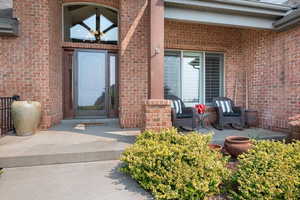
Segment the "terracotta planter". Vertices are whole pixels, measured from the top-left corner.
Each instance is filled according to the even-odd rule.
[[[289,118],[294,120],[290,121],[289,122],[290,134],[288,139],[290,140],[288,141],[296,140],[300,140],[300,118],[294,118],[296,119],[291,118]]]
[[[221,151],[222,150],[222,146],[217,144],[210,144],[208,145],[210,149],[218,151]]]
[[[226,150],[231,156],[236,157],[241,154],[247,152],[251,147],[251,145],[250,138],[246,137],[238,136],[230,136],[225,138],[224,146]]]
[[[36,132],[40,122],[41,116],[41,105],[39,102],[31,101],[14,101],[12,104],[12,117],[15,129],[16,129],[16,134],[19,136],[26,136],[34,134]]]

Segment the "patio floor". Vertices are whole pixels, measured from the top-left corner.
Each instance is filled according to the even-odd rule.
[[[123,129],[119,128],[118,121],[110,119],[108,120],[103,119],[99,120],[65,120],[61,124],[46,131],[41,131],[32,136],[22,137],[18,137],[14,135],[8,135],[0,139],[0,167],[6,168],[13,167],[20,167],[40,165],[86,162],[96,161],[117,160],[126,147],[134,143],[136,136],[141,132],[137,129]],[[241,131],[230,129],[225,129],[221,131],[210,129],[214,134],[212,143],[223,144],[225,137],[232,135],[246,136],[258,139],[283,139],[288,136],[286,134],[257,128],[245,129]],[[84,122],[101,122],[104,124],[87,126],[81,124]],[[203,130],[204,133],[210,130]]]
[[[253,139],[262,140],[260,139],[265,139],[272,140],[270,139],[279,140],[287,139],[288,135],[287,133],[277,132],[272,131],[260,128],[250,128],[242,130],[242,131],[234,129],[226,128],[228,129],[219,130],[212,128],[208,128],[210,129],[202,129],[198,131],[201,132],[205,132],[203,133],[212,132],[213,136],[212,143],[217,144],[223,145],[226,137],[234,135],[237,136],[242,136],[249,137]]]

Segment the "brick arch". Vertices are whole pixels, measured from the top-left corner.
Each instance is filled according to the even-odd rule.
[[[93,3],[102,5],[110,7],[117,9],[119,9],[119,0],[62,0],[63,5],[65,3]]]

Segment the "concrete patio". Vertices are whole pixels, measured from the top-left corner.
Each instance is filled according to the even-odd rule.
[[[128,176],[118,171],[120,165],[120,161],[101,161],[99,162],[77,163],[56,165],[52,165],[28,167],[22,167],[5,169],[3,174],[0,177],[0,189],[1,199],[6,200],[61,200],[117,200],[149,200],[154,198],[145,191],[132,179]]]
[[[99,161],[118,160],[121,153],[130,145],[134,143],[136,137],[141,131],[137,129],[123,129],[119,128],[118,121],[114,119],[94,119],[92,120],[65,120],[59,125],[46,131],[41,131],[32,136],[22,137],[18,137],[14,135],[8,135],[0,139],[0,166],[4,168],[44,165],[87,162]],[[231,135],[235,135],[251,137],[257,139],[282,139],[286,138],[287,134],[256,128],[240,130],[226,129],[222,131],[211,129],[199,130],[202,132],[214,132],[212,143],[223,144],[225,137]],[[104,123],[99,125],[85,125],[81,123]]]

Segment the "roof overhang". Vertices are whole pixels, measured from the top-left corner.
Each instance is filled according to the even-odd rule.
[[[254,1],[238,0],[225,0],[227,1],[219,0],[165,0],[165,18],[167,19],[183,21],[188,21],[209,24],[221,25],[225,26],[238,27],[252,28],[265,29],[274,29],[273,24],[278,20],[284,17],[289,13],[292,8],[290,6],[273,4],[258,2]]]

